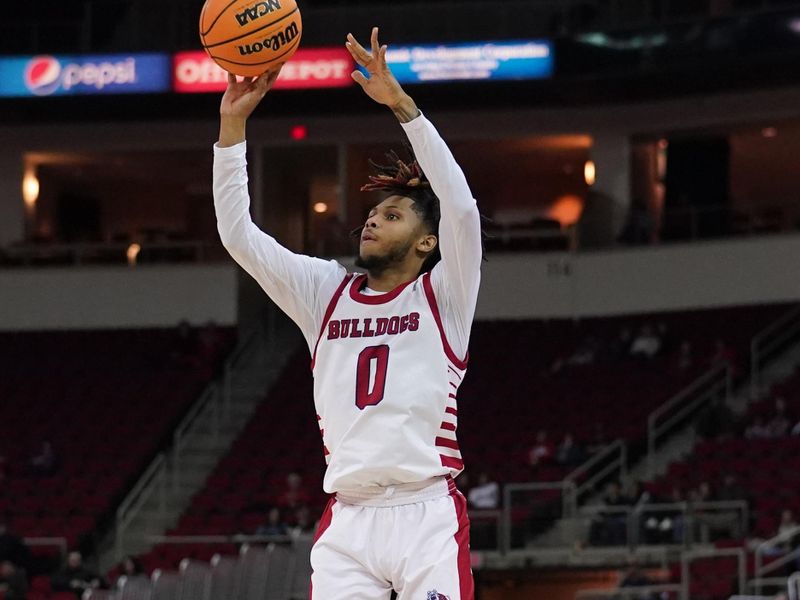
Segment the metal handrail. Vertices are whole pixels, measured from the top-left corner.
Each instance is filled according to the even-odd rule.
[[[720,391],[724,392],[726,402],[731,397],[732,375],[730,366],[726,364],[721,364],[710,369],[685,388],[659,407],[648,416],[648,440],[647,469],[649,478],[654,477],[654,463],[656,448],[660,438],[668,432],[677,424],[697,410],[700,406],[716,396]],[[670,415],[660,423],[658,422],[664,415]],[[708,384],[712,385],[703,391]]]
[[[588,489],[592,489],[597,483],[607,476],[618,467],[620,471],[620,479],[626,478],[627,474],[627,446],[621,438],[604,447],[604,448],[571,472],[566,476],[565,481],[570,481],[575,484],[574,491],[575,496],[572,502],[573,509],[577,507],[578,499],[581,494]],[[585,481],[579,484],[577,480],[583,473],[587,473],[594,465],[600,462],[618,450],[620,455],[618,460],[612,462],[590,477]]]
[[[635,597],[642,596],[646,596],[650,594],[658,594],[676,592],[680,593],[682,589],[681,584],[665,584],[661,585],[654,585],[630,587],[619,587],[612,589],[597,588],[580,590],[576,592],[574,598],[578,600],[596,598],[614,598],[631,596]]]
[[[800,547],[786,554],[779,559],[771,562],[767,565],[763,564],[764,554],[768,549],[776,546],[781,543],[789,541],[796,536],[800,535],[800,526],[796,526],[791,529],[762,542],[756,547],[755,558],[754,575],[757,582],[766,574],[771,572],[784,565],[800,555]],[[756,585],[756,592],[761,592],[760,583]]]
[[[66,537],[24,537],[23,541],[26,546],[30,546],[47,547],[51,546],[58,547],[62,555],[66,554],[68,546]]]
[[[124,554],[124,540],[127,528],[133,521],[141,509],[151,498],[155,489],[159,488],[159,506],[161,514],[164,514],[166,506],[166,479],[167,461],[165,455],[162,451],[154,460],[132,490],[126,497],[117,510],[116,515],[115,556],[117,562],[121,560]]]
[[[565,480],[564,481],[552,482],[514,483],[505,486],[503,490],[503,504],[502,508],[503,516],[503,531],[501,547],[501,553],[506,554],[510,551],[511,543],[511,512],[512,506],[511,497],[513,493],[525,491],[561,490],[562,506],[562,510],[565,516],[574,514],[574,507],[571,502],[575,495],[570,493],[575,487],[574,482]]]
[[[751,356],[750,391],[751,399],[759,399],[761,392],[760,385],[761,369],[768,358],[772,357],[773,353],[794,336],[800,335],[800,305],[798,305],[765,328],[753,337],[751,344]]]
[[[714,558],[730,556],[735,556],[737,559],[737,581],[739,594],[744,594],[746,586],[746,552],[744,548],[730,548],[724,549],[691,550],[685,551],[681,554],[681,579],[682,591],[681,596],[682,600],[690,600],[689,594],[691,573],[688,565],[694,560],[704,558]]]

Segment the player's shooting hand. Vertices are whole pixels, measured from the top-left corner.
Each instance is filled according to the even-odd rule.
[[[234,74],[228,74],[228,85],[220,106],[220,114],[224,116],[245,119],[249,117],[263,98],[273,86],[283,65],[280,66],[257,77],[246,77],[240,82]]]
[[[354,71],[351,76],[361,87],[370,98],[391,108],[401,120],[407,121],[417,116],[418,111],[412,100],[404,91],[389,68],[386,61],[387,46],[379,44],[378,37],[379,31],[378,27],[373,27],[371,35],[371,52],[366,50],[355,38],[351,33],[347,37],[346,47],[357,63],[366,69],[369,77],[359,70]]]
[[[245,141],[245,132],[247,120],[267,93],[273,86],[280,72],[282,65],[276,68],[256,78],[248,77],[240,81],[231,73],[228,77],[228,85],[220,106],[220,113],[221,117],[219,143],[219,147],[230,147]]]

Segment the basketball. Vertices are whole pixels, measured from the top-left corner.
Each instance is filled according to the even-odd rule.
[[[299,47],[302,31],[301,15],[295,0],[207,0],[201,12],[199,26],[202,45],[211,58],[225,70],[240,76],[257,76],[287,61]]]

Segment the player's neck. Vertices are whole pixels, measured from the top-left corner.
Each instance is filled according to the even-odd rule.
[[[422,264],[403,264],[389,267],[379,272],[373,270],[367,272],[367,287],[372,290],[378,292],[389,292],[401,285],[417,278]]]

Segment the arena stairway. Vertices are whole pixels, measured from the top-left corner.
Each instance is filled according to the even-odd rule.
[[[197,491],[203,488],[208,477],[250,420],[268,389],[283,370],[286,363],[303,341],[294,324],[281,316],[273,316],[269,330],[262,326],[242,337],[242,341],[225,365],[225,375],[222,381],[211,385],[195,404],[175,431],[171,448],[157,457],[120,506],[116,526],[100,547],[99,560],[100,571],[106,571],[119,562],[122,555],[143,553],[154,545],[153,537],[163,534],[175,525]]]

